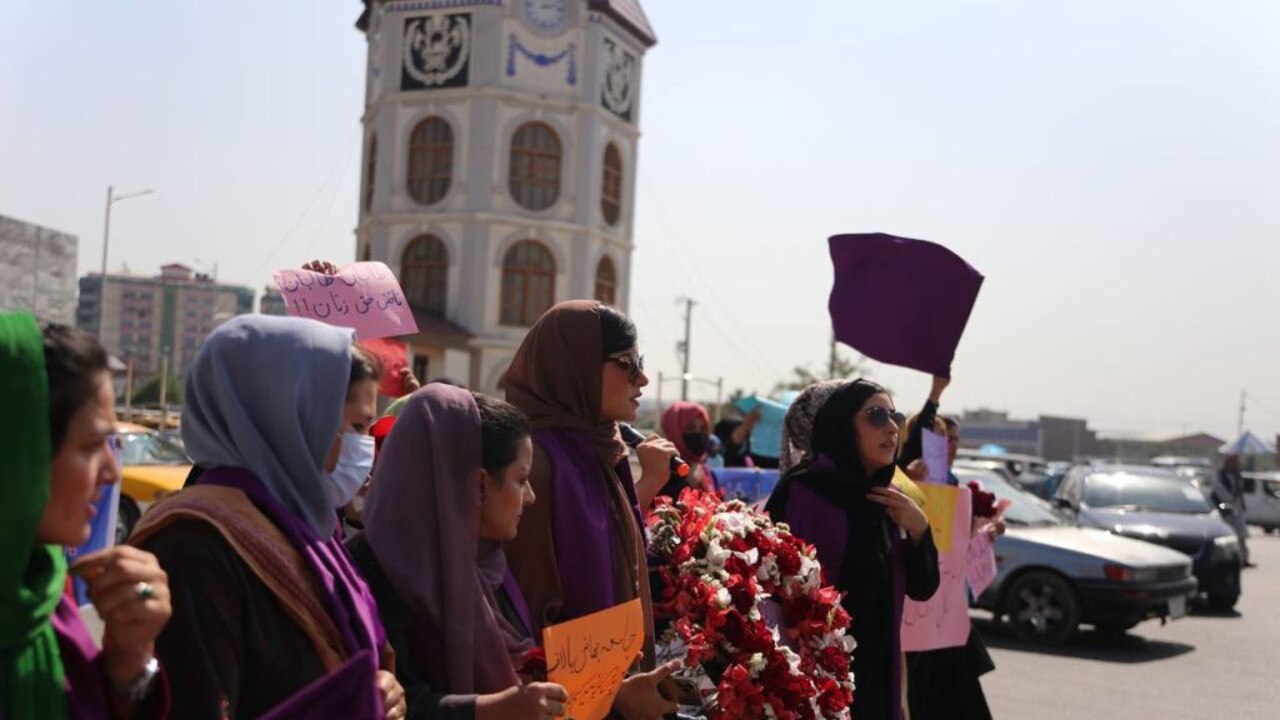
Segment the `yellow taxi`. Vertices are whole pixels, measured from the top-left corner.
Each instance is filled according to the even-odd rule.
[[[119,421],[116,427],[123,467],[117,531],[118,542],[128,537],[141,515],[156,501],[181,489],[190,471],[192,465],[184,450],[175,442],[144,426]]]

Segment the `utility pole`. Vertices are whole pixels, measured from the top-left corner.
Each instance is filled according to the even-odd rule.
[[[680,346],[682,357],[682,371],[681,400],[688,401],[688,389],[690,377],[691,319],[693,307],[696,303],[692,298],[682,297],[677,300],[685,304],[685,330],[684,339]]]
[[[1240,398],[1240,402],[1237,429],[1237,436],[1242,435],[1244,430],[1244,421],[1246,409],[1246,391],[1242,388]]]
[[[167,397],[168,375],[169,355],[168,348],[165,348],[161,357],[161,370],[159,396],[159,402],[161,406],[161,420],[160,431],[167,430],[168,410]]]
[[[106,344],[105,328],[109,238],[112,205],[126,199],[152,194],[154,191],[150,189],[119,195],[114,194],[114,187],[109,185],[107,189],[107,194],[104,218],[103,246],[102,255],[98,338],[101,343]]]

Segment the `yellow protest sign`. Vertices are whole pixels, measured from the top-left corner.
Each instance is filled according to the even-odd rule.
[[[644,643],[644,618],[640,600],[636,599],[571,621],[544,628],[543,637],[548,669],[548,681],[562,685],[570,696],[566,716],[575,720],[603,720],[607,715],[628,669],[635,661]]]
[[[952,548],[954,534],[952,530],[959,516],[963,514],[967,516],[968,512],[962,512],[961,495],[968,496],[968,489],[932,484],[921,484],[918,489],[925,494],[924,511],[931,527],[936,548],[940,554],[950,552]],[[967,537],[968,519],[960,518],[966,529],[963,537]]]

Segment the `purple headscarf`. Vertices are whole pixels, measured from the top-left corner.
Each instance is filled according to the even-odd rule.
[[[426,666],[413,668],[436,690],[451,694],[492,693],[520,684],[513,667],[533,646],[500,613],[494,593],[506,577],[506,560],[500,543],[479,539],[482,445],[481,418],[473,396],[467,390],[432,383],[412,394],[383,446],[363,513],[366,539],[382,569],[410,611],[414,661]]]

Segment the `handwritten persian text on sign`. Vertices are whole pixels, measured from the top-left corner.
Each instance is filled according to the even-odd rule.
[[[636,599],[571,621],[544,628],[543,634],[548,670],[548,681],[563,685],[570,698],[565,715],[576,720],[601,720],[606,717],[628,669],[635,661],[644,641],[644,621],[640,600]]]
[[[965,583],[972,497],[969,489],[929,484],[919,486],[928,497],[926,510],[938,549],[940,584],[933,596],[926,603],[906,599],[902,622],[902,646],[905,651],[914,652],[962,646],[967,642],[970,625]],[[937,536],[942,528],[946,528],[945,549],[943,539]]]
[[[386,265],[380,262],[358,262],[344,267],[332,276],[301,269],[285,269],[274,272],[274,279],[281,292],[289,315],[313,319],[333,325],[355,329],[359,341],[417,333],[418,329],[410,308],[395,276]]]
[[[975,597],[979,596],[992,584],[998,573],[998,568],[995,556],[992,536],[987,531],[980,531],[970,540],[967,563],[967,578],[971,591]]]

